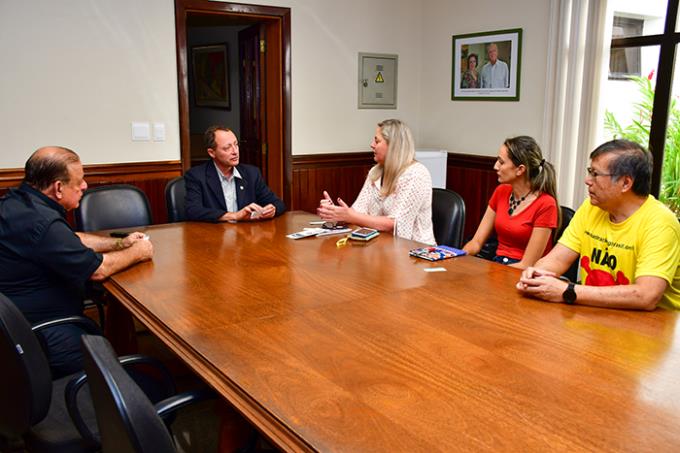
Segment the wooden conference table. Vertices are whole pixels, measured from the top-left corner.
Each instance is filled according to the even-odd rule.
[[[314,216],[294,211],[272,221],[234,225],[187,223],[154,226],[147,229],[156,249],[154,259],[112,277],[105,286],[141,321],[284,451],[476,451],[481,450],[676,451],[680,449],[680,340],[676,335],[677,314],[661,310],[641,313],[542,303],[519,296],[514,287],[519,271],[469,256],[433,263],[409,257],[408,250],[417,244],[384,234],[367,244],[353,242],[337,249],[337,236],[291,240],[284,235],[303,229]],[[427,267],[444,267],[446,272],[423,272]]]

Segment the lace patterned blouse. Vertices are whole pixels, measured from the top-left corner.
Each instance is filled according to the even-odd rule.
[[[432,201],[432,187],[431,176],[425,166],[418,162],[414,162],[399,176],[394,192],[387,197],[383,197],[380,192],[381,180],[373,182],[367,177],[362,189],[352,207],[358,212],[374,216],[387,216],[394,219],[394,234],[400,237],[432,245],[435,241],[433,230],[431,205]]]

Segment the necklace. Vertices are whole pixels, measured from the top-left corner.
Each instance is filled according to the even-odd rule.
[[[513,192],[511,192],[509,199],[509,204],[508,215],[512,215],[513,213],[522,202],[528,197],[531,192],[531,191],[518,199],[516,199]]]

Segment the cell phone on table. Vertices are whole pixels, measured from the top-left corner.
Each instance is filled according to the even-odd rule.
[[[130,234],[129,232],[115,231],[110,233],[110,237],[119,238],[126,238]]]
[[[367,241],[379,235],[379,231],[375,229],[362,227],[353,231],[350,235],[350,239],[361,240]]]

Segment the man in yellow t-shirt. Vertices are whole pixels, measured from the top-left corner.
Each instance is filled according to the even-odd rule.
[[[653,310],[657,305],[667,308],[680,310],[680,224],[674,214],[650,194],[652,163],[652,155],[636,143],[624,140],[613,140],[600,146],[590,154],[591,162],[586,180],[590,197],[578,210],[555,248],[537,263],[523,272],[517,287],[520,292],[550,302],[562,302],[614,308]],[[566,271],[575,259],[579,259],[582,285],[564,281],[556,277]]]

